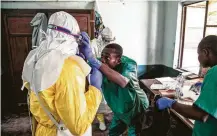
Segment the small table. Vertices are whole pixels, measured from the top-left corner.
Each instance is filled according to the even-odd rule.
[[[158,80],[154,79],[142,79],[141,81],[140,79],[140,84],[143,89],[145,90],[150,101],[150,105],[151,107],[155,107],[155,103],[154,98],[159,95],[162,96],[166,97],[173,98],[175,94],[175,91],[158,90],[154,90],[150,88],[152,84],[161,84]],[[186,127],[191,131],[192,131],[194,124],[194,120],[189,119],[184,117],[175,111],[176,110],[170,109],[169,111],[170,113],[170,117],[171,115],[173,119],[177,120],[177,119],[182,122],[182,125],[183,123],[185,127]],[[192,80],[194,81],[200,81],[203,79],[199,78],[197,79]],[[185,101],[186,100],[182,100],[181,103],[184,102],[185,104]],[[192,101],[191,103],[192,105],[194,101]],[[186,101],[186,102],[190,102],[188,101]],[[189,133],[191,133],[190,131]]]
[[[175,92],[165,92],[165,90],[154,90],[150,89],[150,86],[155,83],[155,84],[157,83],[161,83],[155,79],[142,79],[144,80],[139,80],[148,88],[146,89],[150,92],[148,93],[153,93],[151,94],[155,96],[153,97],[152,98],[150,95],[149,99],[151,97],[151,104],[154,106],[154,102],[155,103],[153,98],[158,95],[162,96],[162,95],[164,96],[171,97],[173,96]],[[188,126],[188,127],[192,129],[194,124],[192,123],[195,122],[189,119],[184,117],[175,111],[176,110],[170,109],[171,113],[172,113],[176,116],[181,120],[182,120],[184,124]]]

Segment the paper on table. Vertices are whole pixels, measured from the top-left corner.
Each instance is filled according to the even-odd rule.
[[[183,76],[187,76],[192,74],[194,73],[188,72],[183,72],[182,74]]]
[[[182,99],[178,99],[177,101],[182,104],[189,105],[193,105],[193,101],[189,100]]]
[[[163,85],[166,81],[166,83],[171,82],[175,82],[175,80],[173,78],[169,77],[164,77],[160,78],[156,78],[156,80],[160,81]]]
[[[175,89],[175,86],[176,80],[172,79],[174,78],[168,77],[164,77],[160,78],[156,78],[156,80],[157,80],[163,84],[167,89]]]
[[[162,84],[153,84],[149,87],[152,89],[161,89],[159,90],[163,89],[166,89],[166,86]]]

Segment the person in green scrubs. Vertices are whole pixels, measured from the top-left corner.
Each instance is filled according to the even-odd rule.
[[[109,128],[109,136],[118,136],[124,133],[128,127],[128,136],[137,136],[141,135],[141,132],[145,114],[146,109],[149,107],[149,102],[146,93],[140,88],[138,79],[137,78],[137,65],[135,61],[125,56],[122,56],[123,50],[121,46],[117,44],[113,43],[107,45],[102,51],[101,59],[97,59],[93,57],[93,54],[89,44],[88,36],[82,35],[84,39],[82,44],[87,46],[81,46],[79,50],[85,57],[88,61],[91,66],[100,70],[103,74],[103,80],[102,91],[107,103],[113,112],[114,114],[112,122]]]
[[[133,136],[140,135],[142,127],[142,122],[145,112],[149,105],[147,97],[144,91],[140,88],[139,83],[137,77],[137,65],[135,61],[125,56],[122,56],[123,50],[121,46],[117,44],[109,44],[103,49],[101,57],[101,61],[112,69],[121,74],[127,81],[127,85],[123,87],[111,81],[109,77],[104,76],[102,87],[103,93],[106,100],[108,104],[113,111],[114,115],[112,122],[109,129],[109,136],[118,136],[124,132],[128,128],[128,135]]]
[[[192,136],[217,136],[217,36],[213,35],[211,35],[202,39],[198,46],[198,59],[200,63],[203,67],[211,67],[206,74],[201,88],[201,92],[199,97],[194,103],[192,106],[181,104],[171,99],[163,97],[163,98],[158,99],[156,103],[159,109],[162,110],[167,108],[171,108],[173,109],[182,115],[188,118],[190,118],[196,120],[194,125],[193,132]]]

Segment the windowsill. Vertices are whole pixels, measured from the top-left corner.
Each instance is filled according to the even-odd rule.
[[[190,71],[186,69],[182,68],[177,68],[175,69],[181,72],[189,72],[196,75],[199,75],[199,70],[198,73]]]

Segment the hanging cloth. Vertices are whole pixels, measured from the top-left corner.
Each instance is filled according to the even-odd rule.
[[[46,15],[43,13],[37,13],[30,23],[30,24],[33,28],[32,37],[32,49],[34,49],[38,47],[39,45],[40,40],[41,40],[46,36],[42,33],[40,33],[40,30],[42,30],[46,32],[47,28],[47,20],[48,22]]]

